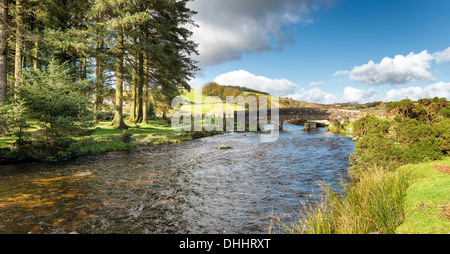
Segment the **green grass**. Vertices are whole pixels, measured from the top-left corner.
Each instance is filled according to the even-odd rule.
[[[189,141],[198,138],[219,134],[221,132],[196,132],[192,133],[184,132],[175,132],[170,125],[166,124],[166,120],[151,120],[147,123],[136,124],[132,122],[124,121],[130,128],[125,132],[110,125],[110,122],[99,122],[90,136],[75,138],[80,142],[76,142],[75,146],[68,151],[64,151],[63,157],[57,158],[52,154],[46,154],[46,151],[39,148],[32,149],[34,153],[24,153],[15,149],[14,146],[15,138],[0,136],[0,149],[0,153],[0,162],[14,163],[24,161],[36,160],[41,161],[51,161],[70,158],[74,156],[78,156],[94,154],[98,154],[111,151],[119,151],[128,150],[134,147],[145,146],[173,144],[180,143],[184,141]],[[30,132],[36,131],[33,128]]]
[[[186,112],[194,114],[201,112],[201,114],[214,113],[226,113],[226,103],[219,99],[214,99],[214,98],[202,95],[200,89],[193,89],[189,92],[186,91],[184,95],[189,99],[192,104],[191,106],[184,106],[181,110],[181,112]],[[245,110],[245,108],[234,104],[234,110]],[[201,95],[202,100],[200,104],[195,101],[195,96],[200,97]]]
[[[169,134],[174,132],[170,125],[165,125],[163,120],[151,120],[147,123],[143,123],[139,124],[128,122],[125,123],[129,126],[129,131],[133,132],[133,136],[139,139],[143,139],[149,135],[157,133],[164,133]],[[111,122],[99,122],[95,129],[95,131],[92,135],[93,140],[104,140],[113,138],[120,137],[123,131],[116,128],[110,125]]]
[[[385,234],[390,234],[394,233],[397,226],[401,223],[403,216],[403,194],[405,190],[405,179],[401,176],[390,174],[386,174],[381,170],[377,170],[361,177],[361,182],[350,184],[343,184],[343,189],[342,193],[337,192],[329,187],[323,185],[324,195],[313,204],[306,206],[296,219],[290,224],[281,225],[281,228],[288,233],[311,234],[366,234],[374,232]]]
[[[450,166],[450,157],[441,161],[424,163],[415,165],[407,165],[399,168],[399,171],[409,175],[411,179],[411,184],[407,191],[406,200],[406,206],[407,214],[405,222],[397,229],[397,233],[404,234],[446,234],[450,233],[450,172],[445,173],[438,170],[431,165],[443,165]]]
[[[129,129],[133,134],[134,137],[139,140],[143,139],[152,134],[164,134],[169,135],[175,133],[170,125],[165,125],[163,120],[151,120],[147,123],[138,124],[130,122],[125,123],[130,127]],[[120,137],[123,131],[116,128],[110,125],[111,122],[100,122],[96,125],[94,133],[89,137],[96,141],[105,141]],[[0,148],[10,147],[15,141],[17,139],[13,137],[2,136],[0,134]]]

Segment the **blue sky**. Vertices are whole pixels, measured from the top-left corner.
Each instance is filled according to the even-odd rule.
[[[436,96],[450,98],[450,0],[317,0],[194,0],[190,7],[198,12],[194,19],[200,27],[194,30],[193,39],[199,43],[200,55],[197,59],[202,70],[191,83],[192,88],[201,88],[206,82],[215,81],[224,85],[241,85],[266,91],[272,94],[316,103],[357,102],[364,103],[377,100],[390,101],[400,100],[405,98],[416,99]]]

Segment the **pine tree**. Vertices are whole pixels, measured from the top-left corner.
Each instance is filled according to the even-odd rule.
[[[7,39],[8,9],[8,0],[1,0],[0,3],[0,103],[7,101]]]
[[[115,112],[115,116],[112,125],[120,129],[126,129],[129,127],[124,123],[123,114],[123,75],[124,47],[124,37],[123,28],[120,24],[117,29],[117,51],[116,56],[117,60],[116,69],[116,93]]]
[[[16,30],[15,37],[16,35],[15,50],[15,57],[14,80],[14,99],[18,101],[18,94],[16,90],[20,88],[20,81],[22,73],[23,63],[24,36],[25,31],[24,30],[23,15],[23,11],[22,0],[16,0],[16,4],[15,21]]]
[[[178,1],[171,0],[167,1],[144,1],[144,5],[150,12],[151,19],[141,26],[144,44],[141,46],[145,52],[145,59],[144,72],[141,78],[145,83],[142,88],[144,96],[148,94],[147,89],[152,94],[151,96],[156,104],[161,104],[156,107],[162,109],[165,114],[173,98],[181,94],[181,89],[190,89],[188,82],[193,76],[197,70],[196,63],[189,57],[193,54],[198,54],[197,49],[197,44],[189,39],[193,33],[185,27],[196,26],[191,17],[196,13],[186,7],[187,1]],[[148,105],[148,97],[143,99],[142,108],[143,113],[145,116],[148,111],[144,110],[144,105]]]

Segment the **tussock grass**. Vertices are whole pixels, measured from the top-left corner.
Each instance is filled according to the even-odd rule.
[[[296,219],[289,224],[283,223],[279,226],[282,232],[294,234],[360,234],[377,233],[390,234],[395,233],[396,228],[403,222],[405,215],[405,197],[408,184],[407,177],[404,175],[390,172],[385,172],[382,168],[377,168],[363,174],[358,182],[348,183],[342,181],[342,191],[337,191],[322,183],[321,185],[323,193],[320,197],[311,204],[303,206],[303,211],[300,211]]]

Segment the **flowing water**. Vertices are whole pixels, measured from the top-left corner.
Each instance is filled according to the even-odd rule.
[[[174,145],[143,148],[125,152],[114,152],[102,155],[83,157],[72,161],[48,164],[40,163],[0,166],[0,233],[82,233],[86,234],[133,233],[182,233],[202,234],[225,233],[268,233],[272,217],[279,216],[288,218],[301,209],[301,203],[320,192],[318,180],[338,187],[341,179],[347,177],[348,157],[353,152],[354,142],[348,137],[327,133],[323,129],[313,132],[304,132],[302,127],[286,124],[277,142],[265,143],[260,142],[261,133],[228,133]],[[232,148],[219,150],[220,146],[229,146]]]

